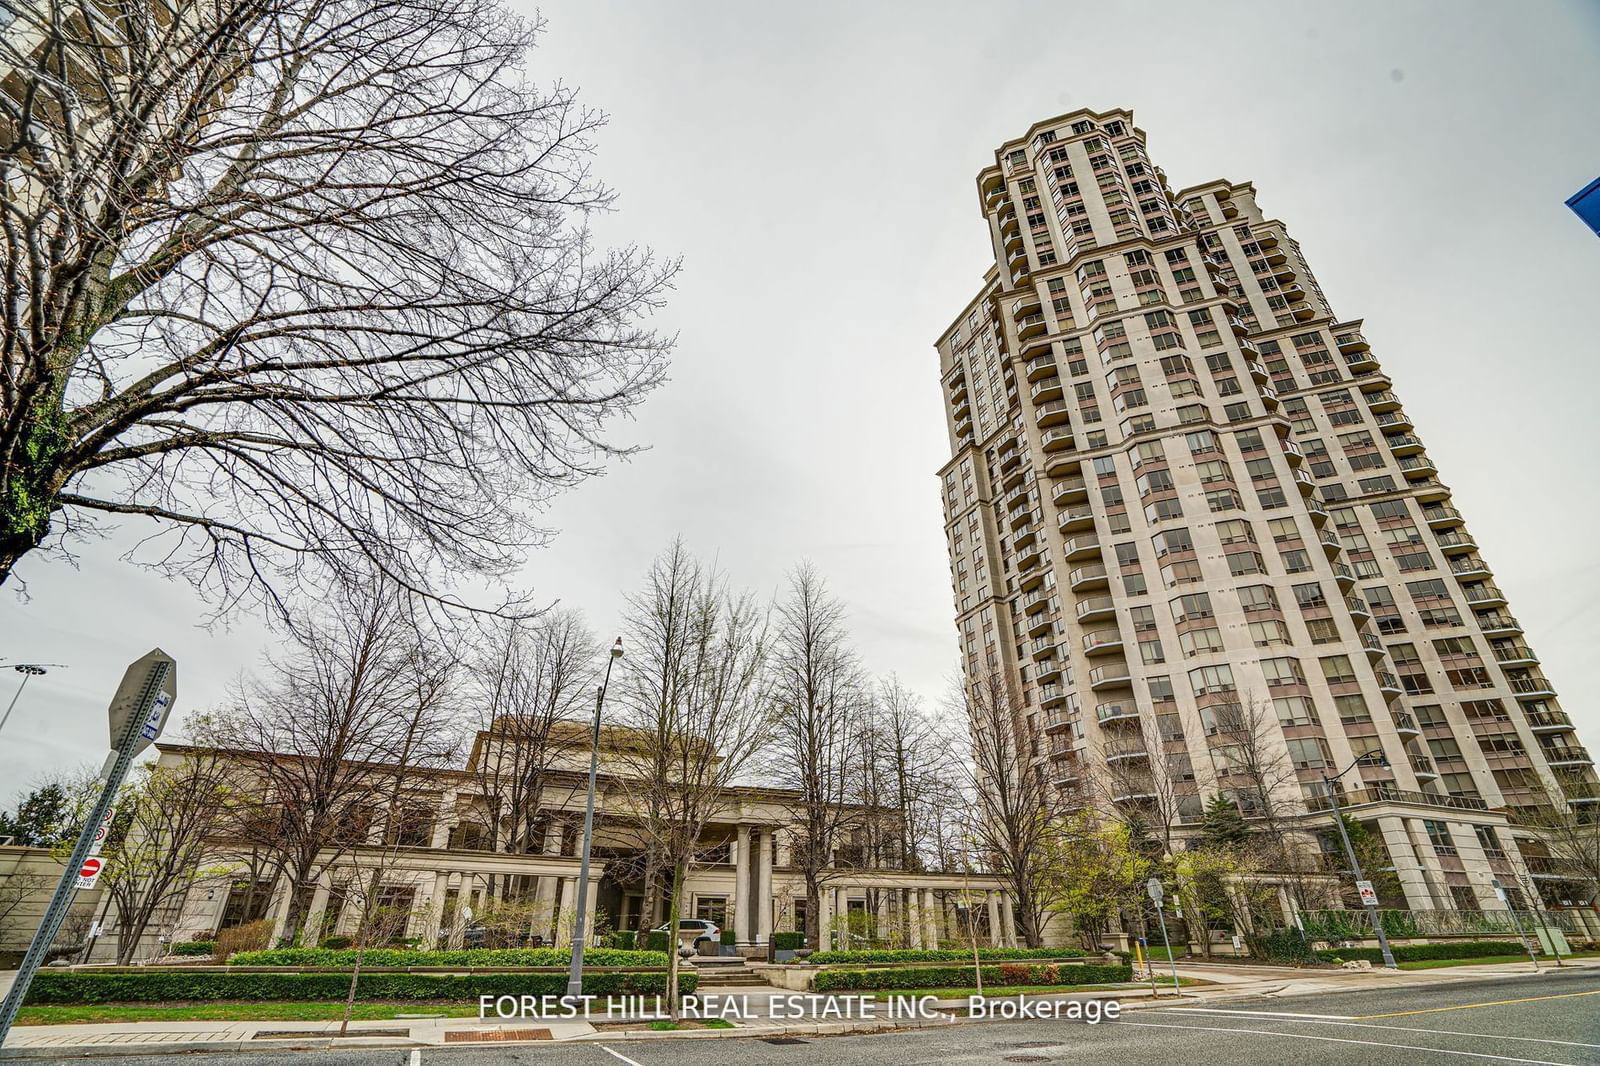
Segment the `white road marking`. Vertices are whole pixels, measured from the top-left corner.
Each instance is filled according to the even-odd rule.
[[[1470,1057],[1502,1062],[1525,1064],[1529,1066],[1576,1066],[1576,1064],[1557,1063],[1549,1060],[1536,1060],[1477,1052],[1450,1050],[1426,1046],[1411,1045],[1307,1034],[1298,1034],[1275,1031],[1207,1026],[1165,1025],[1158,1023],[1135,1022],[1122,1019],[1117,1024],[1140,1027],[1165,1028],[1232,1033],[1245,1033],[1285,1038],[1373,1046],[1401,1050],[1414,1050],[1437,1054]]]
[[[1351,1016],[1329,1016],[1302,1014],[1275,1014],[1271,1012],[1231,1011],[1224,1010],[1193,1008],[1163,1008],[1149,1013],[1198,1012],[1232,1014],[1259,1014],[1300,1020],[1307,1024],[1319,1024],[1381,1029],[1395,1031],[1447,1035],[1463,1037],[1525,1042],[1537,1042],[1565,1046],[1589,1048],[1600,1048],[1599,1044],[1543,1038],[1534,1038],[1497,1034],[1489,1034],[1393,1025],[1383,1025],[1367,1022],[1348,1020]]]
[[[601,1045],[596,1045],[601,1050],[606,1052],[629,1066],[641,1066],[641,1064],[630,1058],[608,1047]]]
[[[409,1066],[420,1066],[421,1062],[421,1049],[413,1049],[410,1054],[409,1061]]]
[[[1349,1016],[1283,1012],[1197,1008],[1157,1008],[1162,1013],[1193,1013],[1276,1017],[1296,1019],[1319,1019],[1340,1021],[1352,1019],[1356,1016]]]

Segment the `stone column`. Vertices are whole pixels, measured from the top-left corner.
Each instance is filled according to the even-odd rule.
[[[1002,890],[1001,895],[1001,905],[1004,947],[1018,947],[1015,912],[1011,892]]]
[[[558,856],[561,854],[564,835],[565,824],[559,819],[553,817],[546,827],[544,849],[545,854]]]
[[[756,942],[764,944],[769,941],[772,931],[772,877],[773,873],[772,834],[771,829],[761,829],[756,835],[755,845],[757,850],[757,887],[754,902]]]
[[[997,890],[986,890],[986,901],[987,917],[989,928],[989,938],[991,946],[1002,946],[1001,913]]]
[[[752,892],[750,888],[750,861],[751,839],[750,826],[738,825],[731,845],[733,862],[735,867],[734,886],[728,901],[728,923],[736,934],[739,943],[749,943],[753,941],[752,924],[746,913]]]
[[[587,897],[581,904],[584,908],[586,937],[592,939],[595,928],[595,920],[597,900],[599,888],[599,873],[591,866]],[[574,879],[572,891],[577,892],[577,883]]]
[[[1508,905],[1500,903],[1494,892],[1493,883],[1495,876],[1472,824],[1463,822],[1447,822],[1447,826],[1460,858],[1471,888],[1480,908],[1487,911],[1505,910]]]
[[[443,929],[443,915],[450,874],[441,870],[435,874],[428,914],[426,936],[429,947],[437,946]]]
[[[848,918],[849,914],[848,901],[848,889],[843,886],[838,886],[833,889],[834,897],[834,911],[836,919],[836,945],[835,950],[851,950],[854,946],[849,937]]]
[[[931,950],[939,948],[940,932],[940,908],[933,889],[923,889],[922,894],[921,907],[923,926],[924,946]]]
[[[873,925],[876,940],[885,941],[892,939],[893,927],[893,912],[890,901],[890,897],[896,890],[884,887],[875,889],[877,905],[873,913]]]
[[[924,931],[920,903],[920,891],[914,888],[906,888],[900,890],[908,946],[914,950],[920,950],[924,947],[923,940]]]
[[[314,934],[323,924],[322,920],[331,888],[331,870],[324,870],[319,876],[306,914],[306,929]],[[303,945],[311,948],[317,946],[316,942],[308,942]]]
[[[1402,818],[1398,816],[1383,816],[1376,819],[1379,829],[1396,871],[1408,908],[1417,910],[1433,909],[1433,897],[1423,876],[1421,862]]]
[[[436,850],[448,847],[450,832],[457,820],[457,802],[458,792],[452,788],[442,792],[436,815],[430,840],[430,847]]]
[[[1454,903],[1443,868],[1420,819],[1406,817],[1403,821],[1419,860],[1424,881],[1431,896],[1433,909],[1454,909]]]
[[[572,938],[572,927],[577,899],[577,878],[574,876],[561,878],[561,892],[558,904],[555,939],[557,946],[570,946]]]
[[[832,893],[827,887],[822,887],[818,893],[818,903],[816,920],[818,932],[818,940],[817,949],[823,951],[833,950],[832,941]]]

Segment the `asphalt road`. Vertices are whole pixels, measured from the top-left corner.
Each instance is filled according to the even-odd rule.
[[[505,1064],[545,1066],[721,1066],[728,1063],[791,1066],[883,1066],[887,1064],[1042,1063],[1154,1063],[1194,1066],[1464,1063],[1469,1061],[1567,1066],[1600,1065],[1600,972],[1592,970],[1503,981],[1461,981],[1442,986],[1252,999],[1198,1006],[1127,1011],[1119,1021],[1093,1025],[1056,1021],[996,1022],[777,1043],[754,1038],[609,1042],[508,1048],[456,1048],[249,1054],[248,1066],[483,1066]],[[184,1054],[185,1066],[239,1066],[240,1055]],[[150,1057],[95,1057],[96,1066],[149,1066]]]

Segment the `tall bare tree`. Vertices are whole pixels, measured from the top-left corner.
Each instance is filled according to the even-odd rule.
[[[115,906],[118,938],[116,960],[120,966],[132,962],[141,939],[182,900],[193,884],[220,872],[208,857],[215,847],[217,833],[226,825],[227,813],[234,800],[227,767],[215,752],[195,751],[175,766],[159,765],[146,769],[118,800],[119,824],[108,846],[102,884]]]
[[[807,903],[805,920],[807,943],[821,949],[821,897],[823,886],[836,876],[835,850],[843,844],[843,830],[858,826],[863,813],[850,803],[863,755],[863,726],[872,700],[870,684],[850,642],[843,604],[828,591],[825,580],[813,565],[806,561],[790,572],[786,594],[779,600],[772,661],[777,720],[769,753],[772,779],[796,792],[790,807],[792,863],[802,875]]]
[[[240,771],[233,831],[241,846],[262,857],[291,890],[281,935],[291,942],[301,934],[318,880],[354,848],[367,844],[379,825],[396,764],[415,768],[439,763],[450,751],[448,687],[454,665],[452,650],[427,631],[416,597],[390,584],[372,583],[359,587],[340,586],[335,599],[320,611],[298,620],[289,651],[266,658],[265,676],[242,685],[231,707],[196,730],[204,746],[222,750]]]
[[[612,718],[618,727],[606,752],[617,767],[618,815],[628,817],[668,875],[667,906],[670,948],[676,948],[676,930],[686,899],[684,887],[690,867],[702,857],[706,825],[738,806],[736,786],[771,733],[772,712],[767,673],[767,618],[749,594],[734,593],[723,576],[694,559],[679,540],[654,561],[643,589],[629,598],[624,637],[628,651]],[[679,952],[670,949],[669,990],[672,1017],[678,1017]]]
[[[490,850],[518,853],[542,850],[543,816],[552,770],[565,756],[583,749],[588,735],[581,722],[588,708],[596,658],[596,642],[576,611],[558,608],[531,620],[511,619],[495,624],[492,644],[469,665],[475,736],[468,764],[485,803],[484,842]]]
[[[909,870],[927,869],[932,862],[934,828],[940,806],[944,805],[949,785],[955,777],[955,748],[925,712],[919,697],[892,675],[880,682],[871,725],[878,739],[876,752],[884,804],[896,814],[891,823],[897,861]]]
[[[1064,885],[1050,864],[1062,831],[1063,801],[1034,758],[1040,741],[1017,694],[1003,675],[994,670],[969,683],[957,699],[967,728],[973,756],[967,770],[971,801],[970,832],[985,860],[1009,883],[1019,931],[1028,947],[1042,946],[1046,922],[1061,900]]]
[[[226,609],[249,597],[281,605],[294,582],[375,569],[412,588],[439,589],[438,569],[503,576],[545,535],[534,519],[545,502],[616,454],[601,429],[660,383],[670,343],[641,324],[662,298],[677,267],[638,249],[596,250],[586,220],[614,200],[590,172],[594,136],[604,120],[564,87],[538,88],[524,69],[541,28],[491,0],[142,0],[87,6],[75,0],[12,3],[0,47],[0,187],[0,277],[0,583],[32,551],[66,552],[74,536],[135,516],[152,540],[136,557],[187,578]]]

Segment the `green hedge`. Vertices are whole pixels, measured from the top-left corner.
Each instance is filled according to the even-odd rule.
[[[660,952],[664,958],[669,948],[669,937],[667,932],[651,930],[646,933],[646,949],[652,952]]]
[[[825,951],[813,953],[808,962],[822,964],[847,964],[917,962],[970,961],[974,953],[969,949],[885,949],[873,950]],[[1072,948],[996,948],[978,948],[979,960],[995,961],[1080,958],[1086,955],[1083,950]]]
[[[194,1001],[342,1001],[349,989],[349,975],[334,973],[198,973],[144,969],[126,972],[42,971],[35,976],[26,1001],[28,1005],[75,1005],[109,1003],[164,1003]],[[516,974],[438,975],[379,973],[361,975],[356,995],[363,1000],[433,1000],[475,1002],[480,995],[565,995],[567,974]],[[661,995],[666,993],[667,974],[656,972],[587,974],[583,977],[583,993],[597,996],[628,994]],[[679,981],[680,992],[693,993],[697,983],[696,974],[682,974]]]
[[[1518,941],[1475,941],[1393,946],[1392,953],[1397,962],[1473,958],[1521,954],[1524,950]],[[1377,963],[1382,961],[1381,949],[1377,947],[1362,947],[1318,951],[1316,956],[1325,961],[1345,961],[1366,960]]]
[[[805,937],[803,933],[794,931],[785,931],[783,932],[773,932],[772,939],[774,950],[798,950],[805,945]]]
[[[177,942],[170,945],[170,954],[175,956],[190,957],[211,957],[215,952],[216,945],[214,941],[206,940],[204,941],[195,941]]]
[[[901,967],[855,970],[848,969],[819,971],[813,978],[813,989],[818,992],[936,988],[963,988],[972,986],[975,974],[971,966],[930,966],[926,967]],[[987,965],[979,968],[985,987],[1040,985],[1077,985],[1119,983],[1131,980],[1132,967],[1124,965],[1038,963],[1020,962],[1011,964]]]
[[[552,948],[507,949],[418,950],[386,948],[369,948],[363,956],[362,965],[374,967],[459,966],[464,967],[523,967],[568,966],[571,960],[571,950]],[[282,948],[235,953],[228,962],[233,965],[258,966],[314,966],[349,967],[355,964],[358,951],[351,949],[304,948]],[[584,954],[586,965],[601,967],[616,966],[664,967],[669,963],[665,953],[589,947]]]

